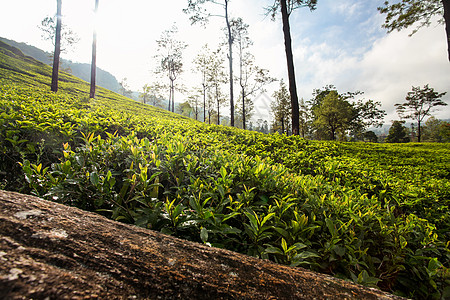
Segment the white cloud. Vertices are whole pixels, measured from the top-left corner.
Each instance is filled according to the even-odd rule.
[[[295,47],[294,53],[301,53],[306,51],[307,55],[296,55],[295,63],[299,89],[302,97],[309,99],[314,88],[320,88],[328,84],[333,84],[342,92],[359,90],[365,92],[364,98],[382,102],[382,108],[389,114],[384,121],[388,122],[398,118],[393,104],[403,102],[407,92],[411,90],[411,86],[423,86],[428,84],[440,92],[448,92],[443,98],[449,105],[434,114],[439,118],[450,118],[450,66],[447,57],[445,34],[442,26],[423,29],[410,38],[407,31],[395,32],[377,39],[369,49],[357,55],[339,45],[332,45],[326,42],[315,43],[304,40],[304,45]]]
[[[440,92],[447,92],[445,99],[450,106],[450,64],[447,58],[445,33],[442,27],[424,28],[412,37],[408,37],[408,32],[394,32],[377,41],[360,63],[361,68],[356,81],[366,93],[368,97],[381,101],[384,107],[390,114],[391,119],[399,119],[393,111],[393,104],[403,102],[407,92],[411,90],[411,86],[422,86],[428,84]],[[448,106],[436,114],[439,118],[450,118],[450,110]]]
[[[341,15],[345,17],[343,18],[350,19],[361,12],[360,11],[362,8],[362,4],[351,0],[342,0],[338,2],[335,1],[334,5],[332,6],[331,7],[331,11],[335,13],[341,14]]]

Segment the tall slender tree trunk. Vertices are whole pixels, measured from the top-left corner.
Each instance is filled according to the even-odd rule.
[[[52,79],[51,87],[51,91],[56,92],[57,92],[58,88],[59,65],[60,58],[61,36],[62,17],[61,8],[62,4],[62,0],[57,0],[57,22],[55,38],[55,46],[53,62]]]
[[[172,112],[175,112],[174,107],[174,91],[175,93],[174,85],[174,81],[171,82],[171,87],[172,93],[171,91],[172,97]]]
[[[203,122],[206,123],[206,86],[207,85],[203,84],[203,118],[204,116]]]
[[[234,126],[235,121],[234,116],[234,104],[233,73],[233,53],[232,49],[233,39],[231,31],[231,26],[229,21],[228,12],[228,4],[229,0],[225,0],[225,16],[228,33],[228,40],[229,52],[228,57],[229,63],[229,67],[230,73],[229,71],[230,91],[230,126]]]
[[[243,114],[242,112],[243,127],[244,131],[246,128],[246,120],[245,103],[245,90],[244,86],[241,85],[242,91],[242,108]]]
[[[216,83],[215,89],[216,87],[216,92],[217,108],[217,125],[220,125],[220,100],[219,96],[220,96],[218,92],[218,86]]]
[[[448,47],[448,58],[450,62],[450,0],[442,0],[444,8],[444,18],[446,26],[447,45]]]
[[[418,131],[417,136],[419,144],[421,141],[421,122],[422,121],[418,120]]]
[[[97,32],[95,26],[94,27],[93,35],[92,52],[91,72],[90,93],[90,97],[92,100],[95,96],[96,80],[96,59],[97,39]],[[99,0],[95,0],[95,9],[94,11],[95,17],[96,19],[97,15]],[[144,105],[145,103],[145,97],[144,99]]]
[[[168,108],[169,113],[171,110],[171,106],[172,92],[171,85],[169,88],[169,96],[168,103],[169,101]]]
[[[282,17],[283,24],[283,28],[285,44],[285,49],[287,62],[289,82],[289,88],[291,97],[292,113],[292,130],[294,135],[299,135],[299,105],[296,85],[294,65],[293,59],[292,46],[292,42],[290,33],[289,16],[287,9],[287,5],[286,0],[280,0]]]

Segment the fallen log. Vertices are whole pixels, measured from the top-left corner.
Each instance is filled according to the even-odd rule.
[[[182,240],[153,231],[113,221],[99,215],[22,194],[0,191],[0,299],[209,299],[401,299],[386,293],[299,268],[292,268],[232,252]]]

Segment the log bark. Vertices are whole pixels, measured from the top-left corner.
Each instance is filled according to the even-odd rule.
[[[219,249],[178,239],[145,229],[113,221],[96,214],[33,197],[10,192],[0,191],[0,299],[202,299],[401,299],[388,294],[299,268],[293,268]]]

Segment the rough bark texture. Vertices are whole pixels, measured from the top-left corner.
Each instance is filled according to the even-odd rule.
[[[10,192],[0,191],[0,299],[201,299],[400,299],[377,290],[366,288],[306,270],[278,265],[270,262],[178,239],[145,229],[112,221],[98,215],[33,197]]]

